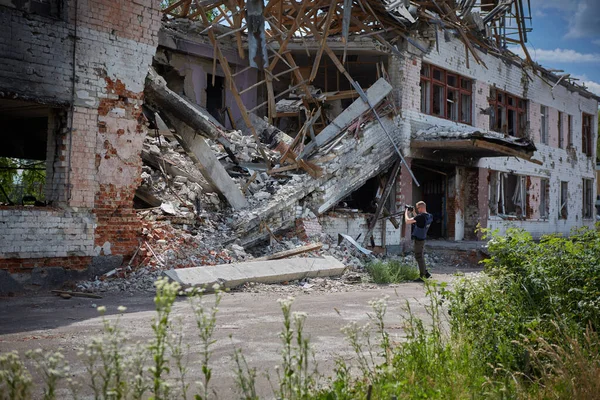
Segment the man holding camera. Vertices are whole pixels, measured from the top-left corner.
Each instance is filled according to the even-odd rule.
[[[420,277],[421,279],[426,278],[430,278],[431,274],[427,271],[424,256],[424,250],[425,240],[427,236],[427,232],[433,220],[433,216],[426,211],[426,202],[420,201],[416,203],[417,216],[412,216],[414,209],[412,206],[406,206],[404,219],[407,224],[412,225],[412,238],[414,242],[414,255],[419,267]],[[411,216],[408,215],[410,211]]]

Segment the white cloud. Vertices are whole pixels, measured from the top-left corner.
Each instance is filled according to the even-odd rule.
[[[553,0],[531,0],[531,5],[532,13],[535,17],[540,12],[553,9],[559,11],[564,18],[568,27],[566,38],[572,39],[592,37],[591,38],[600,36],[600,1],[596,0],[579,0],[575,1]]]
[[[572,18],[569,18],[569,30],[565,38],[574,38],[597,37],[600,35],[600,1],[596,0],[582,0],[577,6],[577,8]]]
[[[592,41],[593,44],[600,46],[600,39]]]
[[[533,60],[539,63],[551,62],[554,63],[595,63],[600,62],[600,53],[580,53],[571,49],[563,49],[557,48],[552,50],[540,49],[536,49],[529,47],[528,48],[529,53]],[[524,50],[519,46],[510,48],[510,50],[522,57],[524,57]]]
[[[586,75],[573,75],[574,78],[579,79],[576,83],[585,85],[589,91],[597,95],[598,96],[600,96],[600,83],[598,83],[589,79]]]

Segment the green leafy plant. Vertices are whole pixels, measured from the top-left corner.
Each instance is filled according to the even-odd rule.
[[[414,266],[402,263],[396,260],[384,261],[377,260],[370,263],[366,266],[366,270],[370,275],[375,283],[379,283],[383,284],[390,283],[398,283],[415,280],[415,279],[419,278],[419,270]]]

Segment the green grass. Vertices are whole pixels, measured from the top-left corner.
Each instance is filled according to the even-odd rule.
[[[415,279],[419,278],[419,272],[417,268],[411,265],[404,264],[396,260],[392,260],[390,261],[373,261],[366,266],[366,270],[371,276],[375,283],[398,283],[415,280]]]

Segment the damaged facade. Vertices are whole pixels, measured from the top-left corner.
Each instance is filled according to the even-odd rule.
[[[10,6],[2,8],[3,28],[13,40],[1,45],[11,65],[0,73],[1,113],[11,124],[33,124],[34,117],[46,118],[46,145],[26,146],[14,139],[4,157],[46,160],[46,207],[4,205],[0,211],[1,229],[9,234],[0,239],[0,267],[14,277],[44,267],[85,268],[130,257],[138,247],[141,224],[133,209],[133,198],[184,220],[182,227],[200,223],[204,202],[232,207],[227,219],[227,240],[249,246],[287,230],[350,235],[365,246],[402,250],[410,240],[410,230],[402,222],[403,206],[423,199],[434,216],[430,237],[452,240],[478,240],[477,226],[504,230],[509,224],[525,228],[536,236],[546,233],[568,233],[573,227],[592,226],[595,216],[595,159],[598,98],[579,86],[505,50],[507,44],[525,42],[524,0],[505,2],[338,0],[326,1],[214,2],[176,1],[164,9],[162,26],[157,2],[132,3],[88,1],[60,2],[52,19]],[[148,194],[157,187],[153,174],[173,176],[172,188],[167,181],[160,189],[173,195],[168,205]],[[45,136],[37,124],[27,142]],[[143,143],[148,119],[152,136]]]
[[[99,274],[117,266],[138,248],[138,234],[141,224],[133,208],[133,195],[140,182],[141,161],[140,154],[146,130],[141,117],[142,111],[144,80],[156,49],[161,16],[158,1],[51,0],[47,1],[7,1],[0,1],[0,114],[4,144],[0,156],[18,161],[35,160],[40,168],[45,169],[45,186],[36,197],[18,196],[6,189],[0,200],[0,266],[2,292],[17,291],[24,286],[58,282],[92,273]]]

